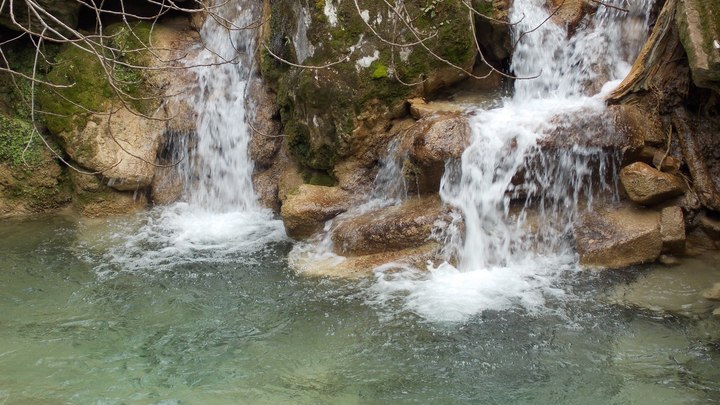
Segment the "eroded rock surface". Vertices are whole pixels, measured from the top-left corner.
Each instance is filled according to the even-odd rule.
[[[704,0],[685,0],[679,2],[677,8],[676,21],[678,28],[681,42],[687,53],[694,83],[698,86],[710,88],[720,92],[720,6],[717,2]]]
[[[339,219],[337,224],[332,231],[332,238],[336,253],[346,256],[355,256],[366,255],[417,247],[427,243],[435,224],[448,211],[437,196],[410,199],[401,204],[384,208],[348,218]]]
[[[676,176],[668,173],[662,172],[642,162],[635,162],[623,168],[620,173],[620,179],[622,184],[630,199],[635,202],[644,205],[654,205],[676,196],[682,195],[684,191],[684,183]]]
[[[660,231],[662,236],[663,248],[664,252],[679,254],[684,252],[686,239],[684,215],[681,208],[677,206],[662,208],[660,219]]]
[[[626,206],[600,208],[594,211],[583,214],[575,229],[576,246],[582,266],[593,268],[621,268],[637,264],[653,262],[659,257],[663,246],[663,241],[660,229],[660,216],[657,212]]]
[[[305,238],[320,230],[326,221],[347,210],[351,204],[350,195],[339,187],[328,187],[303,184],[285,196],[280,212],[288,235],[294,238]]]

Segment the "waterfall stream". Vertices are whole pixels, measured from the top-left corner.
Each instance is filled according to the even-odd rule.
[[[377,272],[376,295],[381,302],[403,296],[408,308],[429,319],[459,321],[487,309],[500,310],[518,305],[530,311],[543,310],[546,299],[564,292],[553,287],[556,276],[563,271],[574,268],[575,258],[571,242],[572,225],[582,205],[592,202],[594,184],[613,192],[616,184],[613,178],[615,157],[598,148],[575,145],[560,151],[542,151],[540,142],[562,119],[571,120],[601,114],[605,107],[604,97],[628,72],[646,32],[652,0],[634,1],[627,13],[617,8],[601,6],[595,15],[581,23],[574,35],[568,36],[566,29],[550,21],[545,0],[515,0],[510,19],[519,22],[512,27],[516,45],[510,69],[520,78],[515,81],[514,95],[500,108],[476,111],[471,119],[472,142],[463,154],[460,168],[448,167],[441,186],[441,198],[462,212],[461,226],[450,226],[445,232],[447,261],[429,272]],[[627,8],[629,2],[618,0],[607,4]]]

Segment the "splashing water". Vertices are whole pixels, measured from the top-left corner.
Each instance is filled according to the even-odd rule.
[[[517,44],[510,69],[519,77],[539,77],[527,80],[516,80],[514,96],[500,108],[476,111],[471,119],[472,143],[465,151],[459,167],[448,167],[441,186],[441,199],[462,211],[462,224],[448,227],[445,233],[447,261],[428,273],[416,271],[391,272],[384,268],[376,270],[377,282],[373,289],[374,300],[384,302],[402,297],[408,309],[433,321],[462,321],[484,310],[498,310],[520,307],[532,312],[544,308],[545,298],[563,293],[553,287],[558,274],[577,267],[570,236],[573,222],[582,206],[593,202],[593,180],[612,195],[616,192],[616,180],[612,175],[618,157],[597,147],[573,146],[554,151],[541,150],[541,143],[563,117],[600,116],[605,107],[603,97],[626,75],[648,29],[648,15],[653,2],[649,0],[636,2],[628,13],[602,5],[595,15],[583,21],[570,39],[565,29],[549,20],[544,0],[515,0],[510,20],[520,22],[514,27]],[[608,4],[625,5],[619,0]]]
[[[167,268],[189,262],[226,260],[242,252],[251,252],[262,248],[269,242],[286,239],[282,222],[273,218],[272,211],[259,206],[252,184],[253,163],[250,158],[248,148],[251,132],[247,123],[249,112],[246,89],[253,78],[253,55],[257,30],[249,28],[259,15],[258,5],[249,1],[225,2],[217,1],[216,18],[208,18],[200,33],[204,47],[188,64],[197,76],[197,90],[187,99],[197,112],[196,129],[196,143],[190,155],[179,169],[185,175],[186,201],[154,209],[139,230],[128,229],[130,236],[122,245],[110,251],[110,262],[127,270]]]

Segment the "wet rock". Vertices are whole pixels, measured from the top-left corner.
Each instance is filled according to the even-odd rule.
[[[658,213],[627,206],[598,208],[596,211],[584,213],[575,227],[576,248],[580,257],[580,264],[585,267],[594,268],[621,268],[637,264],[653,262],[659,257],[663,246],[662,236],[660,230],[660,219]]]
[[[279,119],[276,118],[277,112],[277,108],[275,104],[275,97],[260,80],[252,80],[248,90],[252,97],[253,102],[249,117],[251,136],[249,146],[249,153],[251,158],[255,164],[256,168],[263,169],[267,168],[272,165],[273,161],[281,146],[283,139]]]
[[[623,168],[620,173],[620,179],[622,184],[630,199],[635,202],[644,205],[654,205],[676,196],[682,195],[684,191],[684,183],[677,177],[668,173],[661,172],[644,163],[637,162],[629,165]]]
[[[60,0],[38,0],[35,5],[52,16],[52,19],[38,11],[42,18],[44,23],[54,30],[66,31],[62,26],[65,25],[73,29],[77,27],[80,9],[82,4],[79,2]],[[28,28],[38,34],[45,28],[34,12],[29,11],[30,7],[24,2],[8,2],[0,14],[0,25],[15,31],[24,31]],[[48,36],[58,38],[48,30],[44,33]],[[16,23],[14,22],[9,11],[11,6]],[[56,23],[53,19],[57,19],[61,24]]]
[[[449,102],[439,101],[427,102],[421,98],[416,98],[408,100],[411,116],[417,120],[443,114],[451,113],[460,114],[465,110],[462,106]]]
[[[686,236],[685,233],[685,226],[683,213],[681,208],[677,206],[670,206],[662,209],[660,217],[660,231],[662,236],[663,248],[663,252],[676,253],[683,253],[685,249]]]
[[[616,130],[622,137],[631,140],[631,145],[640,145],[647,144],[660,146],[666,144],[666,136],[660,118],[654,113],[646,111],[635,105],[631,104],[622,104],[620,105],[613,105],[608,108],[608,112],[613,119]]]
[[[716,282],[712,287],[703,291],[702,294],[703,298],[710,300],[720,301],[720,282]]]
[[[366,255],[415,247],[422,245],[428,242],[435,224],[448,211],[437,196],[430,196],[421,198],[413,198],[401,204],[384,208],[348,218],[338,218],[337,224],[332,231],[332,238],[336,253],[345,256],[353,256]]]
[[[706,212],[704,212],[699,215],[699,222],[700,226],[707,235],[716,240],[720,240],[720,219],[716,216],[711,216]]]
[[[143,193],[123,192],[111,189],[107,189],[101,192],[87,193],[79,196],[74,202],[74,206],[83,216],[95,218],[122,215],[140,211],[146,209],[148,202],[146,197]]]
[[[347,192],[338,187],[328,187],[302,184],[295,190],[286,195],[281,207],[280,214],[283,220],[287,234],[294,238],[305,238],[320,230],[326,221],[347,210],[351,202]]]
[[[679,172],[682,162],[678,159],[672,156],[668,155],[663,151],[657,150],[653,155],[652,159],[653,165],[661,170],[661,171],[666,172],[673,174],[677,174]]]
[[[471,132],[469,124],[465,117],[453,114],[449,114],[423,118],[400,136],[413,140],[409,152],[409,158],[404,164],[403,171],[409,185],[414,185],[419,193],[432,193],[439,191],[440,181],[445,169],[445,162],[452,159],[459,159],[470,142]]]
[[[508,64],[512,47],[511,31],[508,17],[511,0],[476,0],[472,3],[474,8],[480,15],[475,15],[475,22],[476,36],[478,40],[478,44],[487,63],[491,65],[497,69],[501,69]]]
[[[153,204],[160,205],[165,205],[173,203],[180,199],[184,190],[184,181],[183,177],[178,171],[176,167],[157,167],[151,183],[151,200]]]
[[[278,196],[278,185],[279,173],[271,168],[260,172],[253,174],[252,179],[254,190],[262,206],[269,208],[275,212],[279,212],[281,205]]]
[[[552,12],[556,10],[558,11],[553,15],[553,19],[556,23],[567,27],[569,35],[573,35],[580,21],[588,14],[597,8],[598,6],[584,0],[548,0],[548,7]]]
[[[707,286],[720,282],[720,268],[717,253],[694,258],[685,258],[680,265],[674,267],[654,266],[631,283],[617,286],[608,296],[610,301],[620,305],[688,316],[709,314],[716,305],[703,296]]]
[[[693,81],[698,87],[703,87],[720,91],[720,6],[717,2],[702,0],[686,0],[678,2],[676,17],[676,22],[681,42],[686,51],[691,68]]]
[[[300,274],[310,276],[340,278],[358,278],[371,276],[374,269],[392,262],[392,266],[399,268],[406,267],[412,267],[418,269],[425,269],[428,261],[439,264],[439,252],[442,246],[436,242],[428,242],[421,246],[399,250],[366,255],[349,257],[344,257],[331,255],[319,257],[310,255],[291,255],[289,263],[294,270]]]

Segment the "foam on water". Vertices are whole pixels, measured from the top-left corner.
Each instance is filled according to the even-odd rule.
[[[596,14],[581,23],[576,34],[569,38],[565,29],[549,21],[544,0],[515,0],[511,15],[518,44],[515,50],[511,68],[518,77],[541,76],[530,80],[516,80],[514,96],[497,109],[476,111],[471,121],[472,142],[463,155],[459,167],[447,167],[441,188],[441,198],[462,212],[439,238],[445,241],[446,262],[437,267],[428,265],[428,272],[404,269],[390,264],[377,269],[371,302],[389,302],[401,298],[407,309],[433,321],[463,321],[485,310],[500,310],[515,307],[530,311],[543,311],[547,297],[563,293],[556,287],[558,275],[576,267],[571,234],[572,224],[583,205],[591,204],[598,186],[613,195],[615,191],[614,160],[601,149],[576,145],[551,154],[540,150],[539,142],[557,126],[559,117],[598,116],[605,108],[603,98],[627,73],[648,30],[648,15],[653,2],[649,0],[634,2],[629,13],[601,6]],[[626,3],[618,0],[610,3],[621,7]]]

